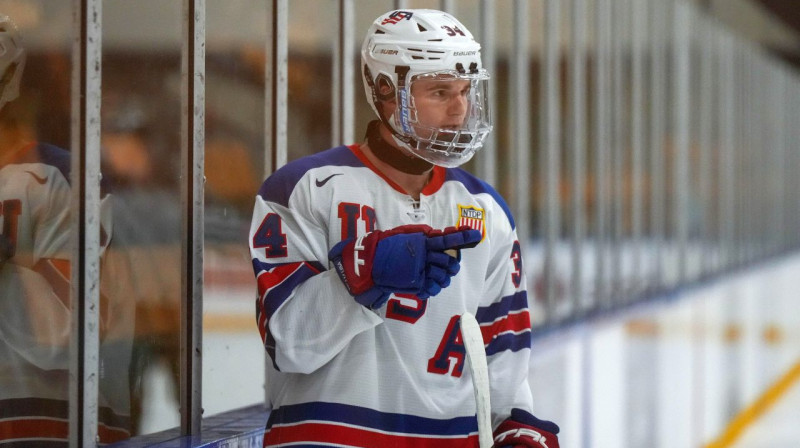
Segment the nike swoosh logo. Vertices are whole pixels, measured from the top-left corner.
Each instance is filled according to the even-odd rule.
[[[344,173],[335,173],[321,180],[317,179],[315,182],[317,187],[321,187],[325,185],[329,180],[335,176],[343,174]]]
[[[25,171],[28,173],[32,176],[34,177],[34,178],[39,184],[43,185],[47,182],[48,178],[46,177],[43,178],[31,171]]]

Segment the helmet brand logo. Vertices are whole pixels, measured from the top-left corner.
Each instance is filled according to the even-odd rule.
[[[414,13],[407,11],[394,11],[385,19],[381,23],[381,25],[393,24],[397,24],[399,22],[404,19],[410,20]]]
[[[401,124],[403,131],[409,133],[412,129],[409,123],[410,117],[408,106],[408,101],[407,92],[405,88],[400,90],[401,106]]]
[[[398,50],[381,49],[380,52],[380,54],[392,55],[396,55],[398,54]]]
[[[477,51],[456,51],[452,54],[455,56],[472,56],[477,54]]]

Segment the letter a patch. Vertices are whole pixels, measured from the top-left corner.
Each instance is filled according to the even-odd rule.
[[[456,226],[458,227],[462,226],[466,226],[481,232],[482,236],[482,241],[485,236],[485,219],[486,215],[485,210],[472,206],[465,206],[458,204],[458,218]]]

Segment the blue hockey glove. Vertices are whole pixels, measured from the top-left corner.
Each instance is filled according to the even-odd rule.
[[[427,233],[426,249],[428,250],[428,264],[426,274],[426,290],[427,294],[424,298],[435,295],[450,284],[450,279],[460,271],[461,249],[475,247],[482,239],[482,232],[466,227],[449,227],[443,230],[432,230]]]
[[[329,258],[347,289],[357,302],[372,309],[380,308],[393,292],[414,294],[423,299],[436,294],[450,283],[450,278],[458,272],[459,257],[450,256],[443,251],[476,245],[480,240],[480,232],[449,228],[444,231],[436,230],[424,225],[408,225],[385,231],[374,231],[360,238],[344,240],[333,247],[329,253]],[[460,236],[451,236],[458,233],[465,233]]]

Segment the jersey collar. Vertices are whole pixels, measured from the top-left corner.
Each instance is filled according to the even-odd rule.
[[[390,179],[375,166],[362,152],[360,143],[347,146],[359,160],[367,167],[389,184],[395,190],[403,194],[407,194],[400,185]],[[437,192],[443,184],[445,179],[446,168],[434,165],[431,178],[422,190],[421,194],[429,196]]]
[[[28,157],[31,150],[37,146],[37,142],[35,141],[24,144],[5,158],[0,161],[0,167],[10,165],[29,162],[31,158]]]

